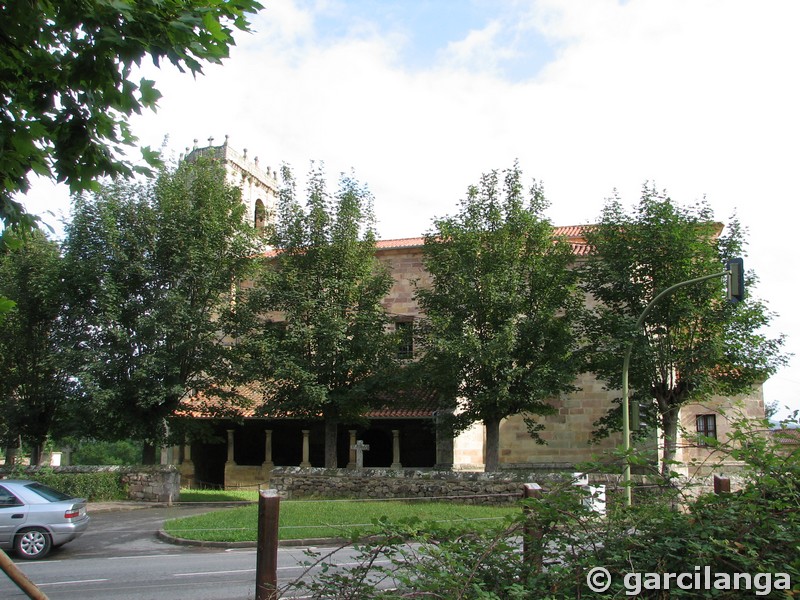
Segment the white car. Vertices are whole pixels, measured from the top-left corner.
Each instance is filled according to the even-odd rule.
[[[85,500],[71,497],[40,483],[27,480],[0,480],[0,548],[13,549],[19,558],[29,560],[42,558],[48,554],[52,548],[66,543],[78,537],[87,529],[90,519],[87,513]]]

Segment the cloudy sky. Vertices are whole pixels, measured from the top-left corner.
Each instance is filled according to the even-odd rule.
[[[685,206],[705,197],[723,223],[736,213],[750,233],[745,265],[761,279],[756,292],[777,313],[772,334],[787,334],[787,350],[800,355],[800,276],[794,272],[800,162],[800,35],[800,1],[780,0],[261,0],[266,7],[254,20],[252,34],[239,34],[230,58],[221,66],[210,66],[195,80],[170,68],[147,71],[164,95],[157,111],[132,122],[141,143],[158,147],[168,135],[167,147],[175,157],[193,145],[221,144],[227,134],[232,147],[259,157],[261,166],[288,164],[299,174],[307,172],[311,160],[324,161],[333,186],[339,173],[352,171],[375,194],[379,233],[384,238],[417,236],[429,229],[433,218],[454,212],[467,187],[488,170],[507,168],[517,159],[526,177],[542,181],[551,206],[548,215],[556,226],[595,222],[606,199],[617,190],[627,205],[635,205],[644,182],[651,182]],[[765,399],[800,409],[800,356],[765,385]],[[64,205],[61,192],[38,184],[27,205],[35,212]]]

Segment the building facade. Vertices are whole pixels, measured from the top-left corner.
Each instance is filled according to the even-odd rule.
[[[252,411],[241,411],[234,418],[220,419],[194,411],[190,418],[204,421],[209,431],[204,440],[171,452],[172,462],[180,463],[184,479],[202,486],[249,487],[268,481],[272,466],[322,467],[324,463],[324,425],[321,419],[295,419],[284,416],[256,416]],[[383,408],[370,411],[359,424],[339,424],[337,442],[339,467],[369,467],[397,469],[483,470],[486,432],[480,422],[454,437],[437,428],[437,411],[432,398],[424,398],[424,389],[417,398],[390,398]],[[578,391],[550,399],[554,414],[540,417],[542,445],[533,439],[521,414],[505,419],[500,426],[500,468],[551,471],[573,471],[578,464],[590,461],[612,462],[611,451],[622,443],[619,434],[596,440],[593,435],[598,421],[612,408],[620,391],[607,389],[591,374],[585,373],[575,382]],[[399,358],[414,360],[413,326],[422,315],[414,297],[417,287],[431,285],[422,263],[423,237],[377,241],[376,256],[393,274],[393,285],[382,303],[397,329],[409,331],[409,343],[401,348]],[[715,461],[710,449],[702,443],[701,434],[724,438],[730,429],[729,418],[738,410],[752,417],[763,417],[764,405],[760,387],[744,398],[717,398],[704,405],[686,405],[681,411],[681,429],[677,456],[690,475]],[[206,155],[223,161],[228,168],[231,183],[242,186],[243,198],[255,227],[263,226],[261,208],[269,215],[274,209],[278,186],[273,170],[262,171],[244,155],[230,149],[225,145],[192,150],[187,159]],[[570,238],[576,258],[587,252],[580,226],[556,227],[556,233]],[[656,437],[643,443],[656,457],[658,441]]]

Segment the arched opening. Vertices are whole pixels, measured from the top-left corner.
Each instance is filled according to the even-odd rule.
[[[263,229],[266,225],[266,209],[264,204],[262,200],[258,199],[255,204],[254,219],[254,225],[256,229]]]

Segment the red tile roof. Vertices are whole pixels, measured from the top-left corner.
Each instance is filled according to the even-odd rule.
[[[413,238],[403,238],[399,239],[377,240],[376,243],[376,248],[381,249],[408,248],[413,247],[420,247],[424,245],[424,237],[415,237]]]
[[[554,227],[554,235],[558,237],[566,237],[571,244],[575,255],[582,256],[588,254],[588,248],[583,233],[585,229],[588,225],[573,225],[569,226],[560,226]],[[425,237],[416,237],[376,240],[376,249],[381,250],[393,249],[414,248],[422,247],[424,244]],[[264,256],[275,256],[277,252],[273,248],[264,253]]]
[[[554,235],[558,237],[566,237],[575,246],[585,246],[584,230],[589,225],[572,225],[568,226],[557,226],[553,228]],[[377,249],[407,248],[412,247],[420,247],[424,245],[425,237],[413,237],[407,238],[377,240],[376,245]]]
[[[218,396],[200,394],[184,398],[176,412],[176,417],[203,418],[258,418],[269,419],[292,418],[322,418],[321,414],[312,415],[296,414],[275,407],[271,410],[263,392],[254,385],[239,386],[235,391],[242,398],[237,402],[231,402],[229,398],[222,398]],[[432,418],[437,408],[434,396],[428,392],[421,391],[413,394],[406,393],[386,396],[384,406],[367,410],[363,416],[369,419],[414,418]]]

